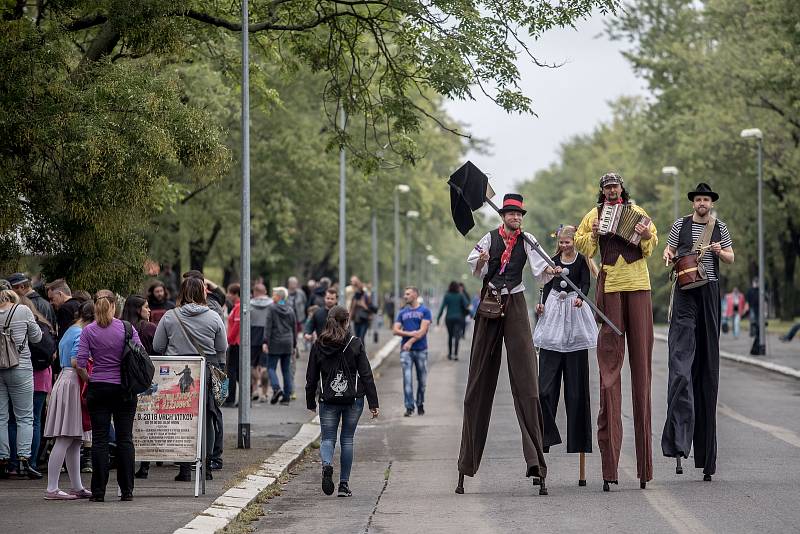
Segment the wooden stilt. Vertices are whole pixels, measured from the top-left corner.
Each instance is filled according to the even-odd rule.
[[[677,460],[676,465],[676,474],[683,474],[683,470],[680,457],[677,457],[676,460]]]
[[[580,463],[579,466],[579,486],[586,486],[585,467],[585,453],[580,451],[579,456]]]

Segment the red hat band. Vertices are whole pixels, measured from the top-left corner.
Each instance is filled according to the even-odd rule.
[[[515,208],[524,209],[523,203],[520,201],[513,199],[506,199],[503,205],[503,209],[511,208]]]

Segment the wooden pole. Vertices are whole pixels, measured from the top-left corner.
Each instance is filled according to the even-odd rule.
[[[580,451],[579,456],[580,461],[579,470],[579,486],[586,486],[585,465],[585,453]]]

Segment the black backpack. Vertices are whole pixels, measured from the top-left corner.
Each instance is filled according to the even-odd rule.
[[[53,355],[57,349],[52,332],[46,324],[37,321],[42,333],[42,340],[38,343],[29,343],[32,366],[35,371],[41,371],[47,369],[53,362]]]
[[[350,344],[355,338],[355,336],[351,336],[349,341],[342,350],[337,366],[333,372],[327,376],[323,376],[321,384],[322,391],[321,396],[321,400],[328,404],[351,404],[356,400],[358,375],[357,369],[351,369],[347,364],[345,353]]]
[[[153,378],[155,373],[155,368],[145,348],[132,340],[132,325],[127,321],[123,321],[125,329],[125,336],[121,366],[121,384],[124,390],[135,395],[142,393],[151,387]]]

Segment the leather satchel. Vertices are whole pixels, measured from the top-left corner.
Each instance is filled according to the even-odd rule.
[[[487,286],[484,291],[477,311],[478,315],[488,319],[498,319],[504,316],[504,312],[502,304],[500,292],[498,289]]]

